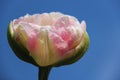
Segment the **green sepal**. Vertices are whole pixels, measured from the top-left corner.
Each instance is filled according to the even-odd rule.
[[[57,67],[65,65],[68,65],[74,63],[80,59],[81,57],[82,59],[82,57],[85,53],[87,50],[89,46],[90,40],[89,42],[89,37],[87,32],[86,31],[83,39],[81,43],[78,48],[79,48],[75,55],[74,55],[71,57],[61,61],[54,64],[53,66]]]
[[[7,30],[7,36],[8,42],[13,51],[17,57],[24,61],[32,64],[36,66],[39,66],[37,64],[31,56],[29,56],[29,53],[27,49],[23,46],[21,46],[15,41],[14,34],[13,32],[11,23],[10,23]]]

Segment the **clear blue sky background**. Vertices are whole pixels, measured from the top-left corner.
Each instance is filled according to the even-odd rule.
[[[57,68],[53,68],[49,77],[49,80],[120,80],[120,0],[0,0],[0,80],[37,80],[38,71],[37,67],[34,66],[28,63],[22,61],[16,57],[10,48],[7,41],[6,32],[9,22],[14,19],[24,15],[28,13],[30,14],[48,12],[54,11],[58,11],[67,14],[77,17],[80,20],[78,21],[85,20],[87,24],[87,30],[90,36],[90,46],[88,51],[81,60],[71,65]]]

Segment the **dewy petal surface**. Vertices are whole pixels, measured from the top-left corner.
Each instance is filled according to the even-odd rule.
[[[33,57],[37,64],[41,66],[47,66],[58,62],[65,59],[65,58],[69,58],[70,56],[75,55],[75,52],[73,52],[78,45],[80,45],[81,42],[83,38],[86,31],[86,25],[85,21],[82,21],[81,24],[79,22],[75,17],[67,15],[62,14],[62,13],[57,12],[53,12],[51,13],[47,13],[31,15],[27,14],[27,15],[18,19],[13,20],[12,23],[12,27],[14,32],[14,36],[17,43],[24,46],[29,51],[29,55]],[[23,52],[22,54],[24,54]]]

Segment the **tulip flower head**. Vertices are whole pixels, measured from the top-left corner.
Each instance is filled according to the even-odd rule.
[[[28,14],[23,17],[21,17],[18,19],[14,19],[14,20],[10,22],[10,25],[8,29],[8,38],[10,45],[15,53],[19,58],[23,60],[39,66],[50,66],[50,65],[54,66],[58,66],[68,64],[70,64],[80,59],[86,51],[88,47],[89,43],[89,39],[88,35],[86,31],[86,25],[85,21],[83,21],[80,23],[75,17],[68,15],[63,14],[58,12],[50,12],[52,13],[47,13],[30,15]]]

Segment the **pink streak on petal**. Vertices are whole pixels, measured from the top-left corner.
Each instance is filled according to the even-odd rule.
[[[60,35],[64,41],[69,41],[67,40],[71,37],[69,35],[71,34],[68,34],[68,32],[64,30],[63,30]]]
[[[27,48],[31,51],[35,51],[36,49],[37,43],[37,39],[36,35],[35,35],[31,33],[31,36],[28,38],[27,43]]]
[[[54,43],[53,46],[54,44],[54,47],[58,52],[61,56],[66,52],[68,51],[68,47],[66,42],[63,40],[62,39],[59,35],[53,32],[51,32],[50,31],[49,36],[51,40],[53,44]]]
[[[68,47],[71,47],[75,39],[75,38],[69,31],[65,29],[66,30],[64,30],[59,34],[62,39],[67,43]]]

